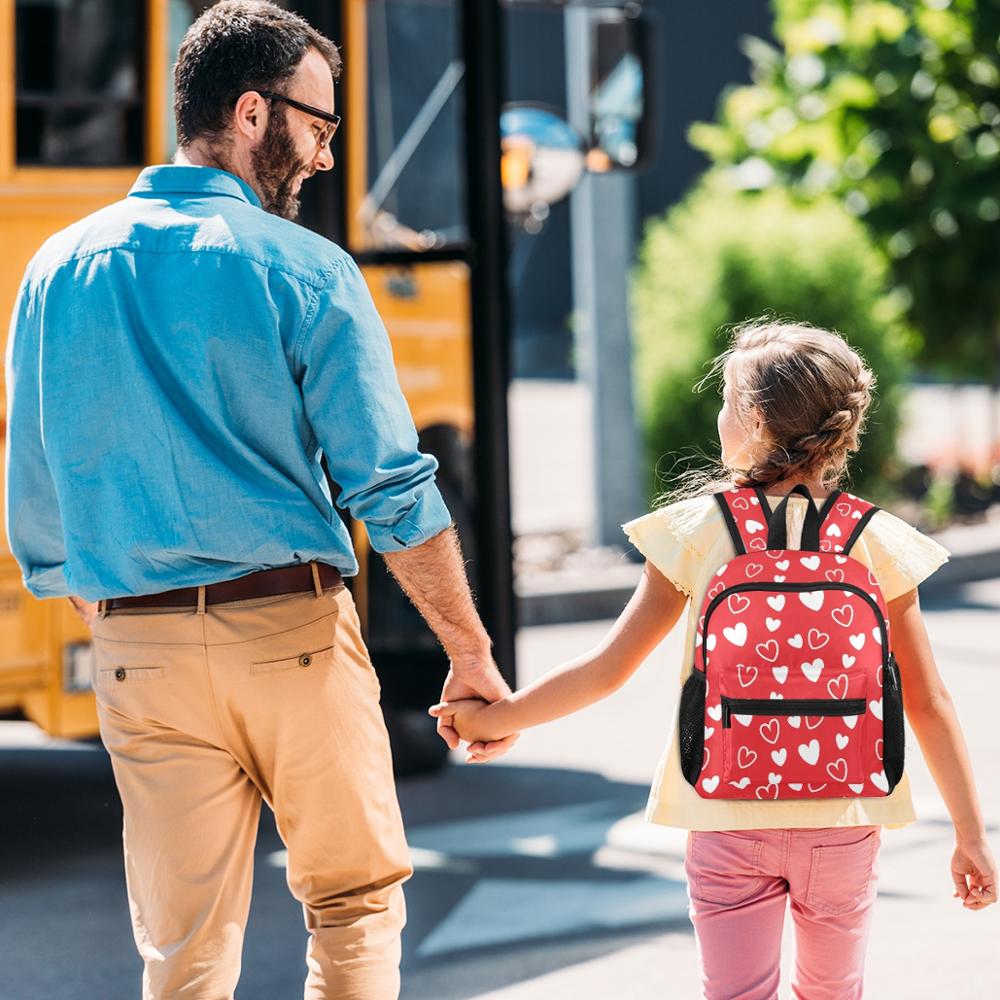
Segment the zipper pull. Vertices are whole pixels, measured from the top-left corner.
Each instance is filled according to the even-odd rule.
[[[721,705],[722,709],[722,724],[723,728],[731,728],[730,707],[727,702],[723,701]]]

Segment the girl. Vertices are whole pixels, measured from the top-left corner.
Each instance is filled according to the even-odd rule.
[[[435,705],[430,714],[448,719],[464,740],[489,741],[574,712],[617,690],[670,631],[691,598],[681,685],[693,671],[699,611],[717,570],[734,557],[733,542],[713,492],[752,485],[771,511],[799,484],[808,487],[787,497],[787,548],[799,548],[809,502],[823,504],[845,476],[848,452],[856,452],[875,377],[840,335],[801,325],[761,321],[738,329],[728,350],[716,358],[709,376],[722,374],[724,402],[718,417],[723,475],[684,498],[625,525],[626,534],[647,559],[643,579],[619,620],[598,648],[559,667],[527,687],[494,704],[471,699]],[[774,999],[778,988],[782,926],[788,896],[797,935],[793,996],[810,1000],[848,1000],[862,995],[863,965],[874,900],[881,827],[898,828],[915,821],[906,772],[888,794],[772,801],[702,797],[682,773],[677,725],[657,772],[646,814],[651,822],[689,829],[685,867],[705,998]],[[956,895],[969,910],[979,910],[996,901],[996,875],[961,728],[944,682],[938,674],[920,612],[916,587],[948,558],[947,550],[886,511],[878,511],[865,522],[850,553],[873,573],[885,600],[907,717],[952,818],[957,843],[950,866]]]

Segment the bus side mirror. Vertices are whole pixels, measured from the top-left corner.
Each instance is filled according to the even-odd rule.
[[[504,105],[500,122],[501,144],[501,175],[505,208],[512,217],[523,220],[528,231],[537,231],[548,214],[548,207],[566,197],[576,185],[585,170],[585,154],[581,137],[558,112],[540,105],[520,102]]]
[[[594,8],[589,11],[589,61],[588,84],[590,134],[588,138],[587,169],[593,172],[639,169],[650,161],[655,154],[654,73],[657,23],[647,14],[639,14],[637,5],[629,5],[624,8]]]

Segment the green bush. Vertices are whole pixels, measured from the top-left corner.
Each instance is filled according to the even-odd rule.
[[[765,314],[837,330],[862,354],[877,376],[878,388],[860,450],[851,463],[851,487],[874,498],[889,496],[901,389],[915,341],[901,320],[902,304],[887,290],[884,259],[872,246],[861,225],[832,199],[802,204],[778,188],[756,193],[735,190],[721,173],[710,173],[677,208],[647,226],[633,280],[635,382],[649,462],[651,494],[675,487],[679,465],[700,455],[719,457],[716,417],[721,403],[717,384],[696,392],[693,387],[706,372],[709,360],[728,346],[731,326]]]

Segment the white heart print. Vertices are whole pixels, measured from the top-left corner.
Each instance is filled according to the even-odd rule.
[[[814,650],[822,648],[829,642],[830,635],[821,631],[814,627],[809,630],[808,637],[808,641],[810,648]]]
[[[731,627],[727,626],[723,628],[723,633],[726,639],[735,646],[743,646],[747,638],[747,625],[743,622],[739,622]],[[710,643],[709,649],[712,648]]]
[[[731,594],[728,599],[728,605],[731,612],[735,614],[739,614],[745,611],[750,605],[750,600],[744,594]]]
[[[779,647],[776,640],[770,639],[763,643],[757,643],[755,647],[757,653],[764,659],[772,663],[777,660],[779,653]]]
[[[824,668],[824,661],[818,658],[813,661],[808,661],[801,664],[802,671],[808,680],[814,683],[818,681],[821,674]]]
[[[853,621],[854,613],[854,609],[849,605],[846,604],[833,610],[831,616],[839,625],[845,628],[849,627]]]
[[[799,597],[802,603],[812,610],[817,612],[822,607],[825,594],[821,591],[800,592]]]

